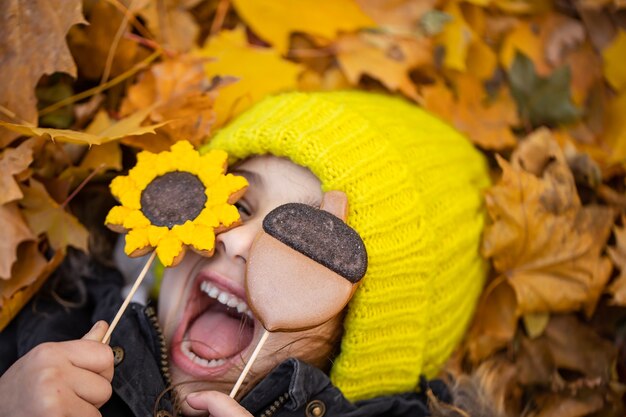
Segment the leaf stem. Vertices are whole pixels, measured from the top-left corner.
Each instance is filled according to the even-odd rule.
[[[60,206],[63,210],[67,205],[87,184],[96,174],[103,169],[106,164],[102,163],[90,173],[73,191]]]
[[[39,116],[45,115],[83,99],[99,93],[109,88],[122,82],[144,68],[162,54],[164,50],[157,50],[149,56],[134,66],[134,67],[120,75],[105,83],[60,101],[39,111]]]

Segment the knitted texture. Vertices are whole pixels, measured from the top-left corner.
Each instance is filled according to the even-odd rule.
[[[484,219],[481,190],[489,183],[486,162],[469,141],[449,126],[408,102],[398,98],[363,92],[346,91],[319,93],[290,93],[267,98],[216,134],[207,147],[227,150],[232,163],[253,155],[270,154],[288,158],[297,164],[307,167],[321,180],[323,191],[340,190],[347,194],[349,203],[348,224],[360,234],[367,249],[370,266],[348,307],[340,352],[331,370],[331,380],[351,401],[417,389],[420,375],[434,376],[460,341],[471,317],[486,275],[486,264],[479,255],[479,245]]]

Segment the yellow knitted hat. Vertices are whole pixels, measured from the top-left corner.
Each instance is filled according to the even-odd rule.
[[[488,185],[488,173],[484,159],[463,136],[444,123],[402,99],[364,92],[348,91],[320,93],[289,93],[267,98],[216,134],[208,147],[226,150],[234,161],[260,154],[271,154],[288,158],[297,164],[307,167],[321,180],[323,191],[340,190],[347,194],[349,203],[348,224],[360,234],[366,246],[369,259],[368,270],[349,305],[345,321],[340,353],[331,370],[331,380],[351,400],[368,399],[376,396],[416,390],[420,375],[434,376],[461,339],[471,316],[484,281],[486,265],[479,255],[479,243],[484,219],[481,190]]]

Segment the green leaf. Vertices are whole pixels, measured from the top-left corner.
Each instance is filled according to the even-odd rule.
[[[532,61],[527,57],[518,51],[515,58],[509,74],[512,95],[517,102],[520,118],[528,122],[534,127],[545,125],[552,126],[570,122],[580,117],[581,113],[572,102],[570,88],[570,67],[563,67],[556,69],[549,77],[542,77],[537,75]]]

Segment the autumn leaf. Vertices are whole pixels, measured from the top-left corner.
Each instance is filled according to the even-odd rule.
[[[16,203],[10,203],[8,204],[0,205],[0,228],[3,232],[3,237],[0,241],[0,280],[11,278],[11,269],[17,258],[17,253],[19,244],[25,241],[32,240],[36,238],[22,217]]]
[[[10,277],[7,279],[0,280],[0,309],[3,303],[2,301],[8,299],[19,290],[33,284],[40,272],[46,266],[46,261],[42,254],[39,252],[37,242],[32,240],[21,243],[17,248],[17,258],[23,262],[16,262],[11,270]]]
[[[50,260],[46,260],[37,249],[37,245],[31,242],[20,246],[20,254],[19,261],[15,263],[11,273],[11,279],[16,282],[12,285],[18,289],[11,294],[7,295],[2,281],[0,281],[0,332],[41,287],[52,272],[59,266],[65,255],[63,251],[57,251]]]
[[[60,180],[71,179],[70,184],[76,184],[86,178],[92,172],[96,170],[103,172],[110,170],[118,171],[122,169],[122,153],[119,142],[109,142],[104,144],[90,147],[78,166],[70,166],[58,176]]]
[[[14,176],[26,170],[33,160],[33,140],[28,140],[19,145],[17,148],[6,148],[0,155],[0,189],[2,192],[0,195],[0,206],[12,201],[20,199],[23,195]]]
[[[620,275],[609,285],[608,290],[612,297],[612,301],[618,305],[625,306],[626,304],[626,226],[620,227],[614,227],[614,233],[616,240],[616,245],[608,248],[608,253],[615,266],[620,270]],[[622,225],[626,225],[626,216],[622,215]]]
[[[497,59],[494,51],[483,41],[481,36],[470,23],[466,19],[458,3],[450,1],[444,10],[450,20],[446,22],[442,31],[436,38],[438,44],[444,47],[445,53],[443,60],[443,65],[448,68],[462,72],[467,72],[481,79],[487,79],[492,76],[497,66]],[[471,9],[477,14],[482,13],[480,8]],[[476,22],[474,26],[479,26]]]
[[[422,0],[418,1],[410,0],[398,0],[391,2],[384,0],[355,0],[360,8],[365,14],[373,19],[379,27],[383,28],[385,32],[395,34],[412,35],[416,35],[416,29],[420,24],[423,17],[428,13],[433,10],[437,0]]]
[[[394,38],[386,34],[378,33],[363,32],[358,34],[346,35],[339,38],[336,43],[338,61],[347,78],[353,85],[357,85],[361,77],[366,74],[378,80],[391,91],[400,91],[413,100],[418,100],[417,90],[409,75],[410,70],[431,64],[432,60],[432,44],[427,38]]]
[[[156,128],[163,126],[170,121],[145,126],[141,126],[141,124],[153,108],[145,108],[121,120],[113,122],[102,112],[96,128],[84,132],[66,129],[40,128],[28,125],[9,123],[0,121],[0,125],[19,133],[29,136],[41,136],[45,135],[49,136],[52,140],[56,141],[80,144],[98,145],[123,138],[129,136],[141,135],[147,133],[154,133]],[[101,118],[105,119],[104,123]]]
[[[515,290],[519,313],[575,311],[583,307],[588,316],[592,314],[596,303],[611,273],[610,261],[600,254],[608,237],[613,221],[613,213],[610,208],[594,206],[582,207],[577,194],[573,177],[561,152],[546,131],[539,131],[527,139],[512,158],[513,165],[498,157],[498,162],[503,171],[501,180],[487,192],[486,203],[489,214],[494,222],[485,229],[482,249],[484,256],[492,259],[495,268]],[[538,166],[541,172],[533,174],[524,170],[524,166]],[[525,148],[540,150],[541,155],[524,155]],[[528,162],[530,156],[545,161],[543,165],[536,162]]]
[[[154,152],[166,151],[178,140],[185,139],[198,146],[208,137],[215,121],[213,106],[216,94],[213,85],[205,73],[204,64],[209,60],[183,55],[173,59],[168,59],[153,66],[141,76],[139,82],[129,88],[127,95],[122,103],[121,114],[126,115],[150,107],[149,120],[156,123],[171,120],[168,124],[161,127],[156,131],[156,135],[146,135],[123,139],[124,143]]]
[[[443,118],[469,137],[476,144],[485,149],[503,149],[512,147],[516,144],[516,140],[511,130],[511,126],[517,125],[518,121],[515,107],[511,99],[504,90],[499,97],[490,100],[479,80],[467,74],[459,74],[456,78],[456,96],[441,82],[422,89],[422,94],[424,107]]]
[[[125,21],[123,12],[115,6],[113,2],[103,1],[91,2],[88,12],[89,26],[75,28],[70,31],[69,38],[69,46],[78,65],[81,75],[89,79],[100,79],[107,67],[107,60],[110,59],[109,70],[109,75],[113,77],[119,75],[130,68],[136,63],[147,57],[148,51],[136,42],[130,40],[121,35],[130,31],[129,22]],[[133,14],[137,10],[131,10],[127,13]]]
[[[224,31],[218,36],[207,42],[203,48],[195,51],[195,55],[207,58],[214,58],[214,60],[205,64],[205,71],[210,78],[230,76],[239,79],[233,83],[220,88],[218,96],[215,101],[214,110],[217,116],[215,127],[220,126],[226,121],[237,115],[268,94],[295,89],[297,85],[298,76],[303,68],[299,65],[283,59],[273,48],[254,47],[248,44],[244,29],[240,27],[232,31]]]
[[[146,6],[140,9],[138,14],[144,18],[150,31],[155,35],[157,39],[165,47],[177,51],[186,52],[193,48],[200,31],[199,27],[190,10],[203,0],[167,0],[163,2],[151,1],[147,2]]]
[[[289,45],[289,35],[294,32],[301,32],[310,34],[325,40],[326,44],[333,40],[340,32],[351,32],[363,28],[376,26],[371,18],[362,12],[355,0],[301,0],[297,2],[262,2],[255,0],[234,0],[233,4],[238,13],[254,32],[272,45],[281,54],[286,53]]]
[[[513,289],[505,279],[494,282],[484,291],[475,314],[473,323],[469,332],[466,343],[470,358],[473,363],[477,363],[490,355],[497,350],[506,346],[513,338],[516,331],[517,321],[519,316],[516,295]]]
[[[616,91],[622,91],[626,85],[626,67],[624,64],[624,57],[626,57],[626,30],[619,30],[617,35],[608,47],[603,50],[602,54],[604,61],[604,75],[607,80]]]
[[[37,235],[46,234],[52,248],[58,251],[64,251],[68,245],[87,252],[88,233],[86,229],[79,223],[77,219],[50,197],[43,184],[33,179],[29,179],[30,186],[24,186],[22,189],[25,197],[19,203],[23,207],[22,211],[31,230]]]
[[[80,0],[36,0],[25,2],[18,0],[6,0],[3,4],[0,20],[0,58],[0,73],[4,75],[0,88],[0,105],[16,115],[13,121],[18,120],[33,123],[37,122],[37,104],[34,88],[42,75],[57,72],[64,72],[76,76],[76,67],[65,41],[66,35],[71,26],[84,22]],[[0,128],[0,148],[7,144],[18,135]],[[42,26],[42,22],[55,22],[44,26],[45,30],[32,30]],[[4,112],[0,112],[0,120],[7,120]]]
[[[616,163],[624,163],[626,160],[626,119],[624,115],[626,111],[626,92],[622,92],[621,94],[614,97],[608,102],[604,118],[604,131],[601,136],[602,141],[610,150],[609,162]]]
[[[570,71],[568,67],[562,67],[552,72],[551,76],[543,77],[536,74],[533,62],[523,55],[518,53],[508,74],[511,86],[511,92],[517,103],[521,119],[527,121],[533,126],[540,126],[544,124],[556,125],[573,121],[580,116],[580,110],[575,107],[571,101],[570,84]]]

